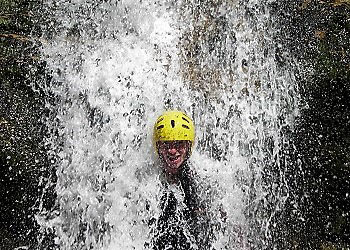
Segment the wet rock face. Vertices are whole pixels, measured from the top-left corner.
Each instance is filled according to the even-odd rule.
[[[34,91],[32,86],[37,85],[44,81],[43,66],[39,61],[36,38],[41,32],[37,23],[37,12],[40,8],[40,3],[33,1],[1,1],[0,16],[0,73],[1,77],[0,92],[0,193],[1,200],[0,213],[0,249],[11,249],[22,246],[34,246],[36,241],[38,227],[34,218],[38,205],[38,200],[41,195],[45,179],[48,174],[47,169],[48,164],[43,141],[44,135],[43,116],[45,112],[44,105],[44,94],[39,91]]]
[[[286,44],[294,55],[303,66],[299,76],[299,85],[304,105],[294,134],[291,139],[294,148],[286,149],[295,164],[288,167],[287,177],[290,194],[286,209],[277,217],[276,244],[279,249],[331,249],[348,246],[350,237],[350,161],[349,157],[350,147],[350,8],[349,1],[318,1],[286,0],[276,2],[272,8],[279,21],[281,43]],[[2,0],[0,10],[0,162],[0,197],[2,197],[0,209],[0,249],[11,249],[22,246],[29,246],[35,249],[37,242],[38,226],[33,216],[39,208],[39,196],[45,207],[50,208],[55,197],[48,191],[42,199],[43,188],[52,172],[44,143],[45,128],[43,119],[47,111],[43,105],[48,96],[40,90],[40,85],[47,81],[43,64],[39,60],[37,37],[41,35],[39,14],[42,1]],[[216,81],[216,72],[208,70],[206,75],[191,71],[187,77],[200,85],[202,79],[212,75],[211,81]],[[221,42],[214,35],[206,40],[197,33],[191,38],[183,42],[194,48],[196,40],[210,45],[209,41]],[[207,30],[213,30],[224,25],[224,20],[218,20],[210,26],[203,26]],[[188,67],[197,64],[194,57],[187,61]],[[283,58],[276,54],[276,59],[283,63]],[[36,86],[37,91],[33,90],[32,85]]]
[[[285,227],[284,236],[289,242],[289,246],[298,247],[302,249],[337,249],[349,247],[350,241],[350,215],[349,210],[350,206],[349,189],[350,159],[349,155],[350,143],[349,127],[350,123],[350,104],[349,99],[350,85],[350,1],[290,1],[286,6],[275,6],[276,13],[281,17],[279,25],[289,27],[281,32],[294,56],[302,63],[302,69],[299,73],[299,86],[302,97],[303,105],[294,135],[292,139],[295,146],[292,155],[296,166],[290,166],[289,183],[292,191],[284,218]]]

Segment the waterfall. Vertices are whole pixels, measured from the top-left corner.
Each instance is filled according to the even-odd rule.
[[[271,247],[273,240],[270,232],[275,212],[282,209],[289,192],[283,174],[285,165],[280,164],[286,130],[292,128],[294,118],[298,113],[298,92],[295,86],[293,59],[284,51],[280,56],[288,62],[282,65],[276,59],[276,53],[287,50],[275,38],[275,28],[268,8],[273,1],[207,1],[193,0],[171,1],[129,1],[49,0],[44,3],[52,17],[45,26],[46,41],[41,51],[52,79],[45,88],[52,98],[46,105],[53,112],[46,121],[51,133],[47,140],[57,177],[55,192],[57,196],[54,211],[42,211],[38,218],[43,231],[53,231],[55,243],[59,249],[143,249],[150,240],[151,231],[148,222],[160,214],[159,203],[161,191],[157,161],[152,142],[152,131],[155,120],[165,109],[181,109],[192,117],[196,126],[196,144],[191,158],[196,172],[211,183],[214,190],[212,197],[213,213],[220,206],[227,214],[227,222],[216,233],[214,245],[217,249],[262,249]]]

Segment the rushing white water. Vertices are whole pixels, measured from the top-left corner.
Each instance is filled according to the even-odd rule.
[[[216,194],[212,196],[213,213],[221,205],[228,215],[223,230],[216,232],[215,249],[250,249],[267,247],[270,242],[270,223],[275,211],[283,208],[283,201],[289,194],[284,191],[283,172],[279,164],[284,137],[283,130],[285,126],[291,126],[297,113],[297,92],[294,87],[293,68],[277,67],[275,56],[274,28],[268,10],[268,1],[224,1],[220,2],[182,1],[106,1],[100,2],[84,0],[62,1],[46,1],[49,11],[53,15],[48,43],[43,46],[43,55],[53,79],[46,89],[54,96],[55,104],[47,106],[55,111],[55,116],[47,119],[53,135],[47,140],[57,165],[57,209],[46,218],[39,216],[43,230],[54,230],[55,242],[60,249],[144,249],[151,236],[148,221],[159,215],[159,203],[161,188],[157,163],[152,144],[152,130],[155,120],[165,109],[172,108],[184,110],[193,118],[196,125],[197,142],[191,159],[196,172],[210,183]],[[263,173],[271,169],[277,172],[278,181],[265,182]]]

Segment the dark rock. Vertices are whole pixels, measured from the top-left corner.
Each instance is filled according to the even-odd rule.
[[[296,128],[290,139],[292,147],[286,148],[286,157],[291,157],[292,166],[288,166],[287,176],[290,193],[286,209],[277,220],[278,225],[276,231],[276,244],[282,249],[328,249],[348,249],[350,245],[350,179],[350,158],[349,154],[350,146],[350,104],[349,100],[350,84],[350,6],[348,1],[283,1],[285,5],[278,3],[274,6],[275,14],[280,17],[278,25],[282,27],[280,36],[284,38],[284,42],[294,56],[302,65],[301,70],[298,75],[299,88],[302,100],[301,114],[297,121]]]
[[[40,28],[38,24],[38,15],[41,5],[40,1],[18,1],[1,1],[0,16],[0,73],[1,77],[0,94],[0,194],[2,198],[0,209],[0,249],[12,249],[22,246],[28,246],[30,250],[36,248],[38,236],[38,225],[34,216],[38,211],[41,200],[45,202],[44,206],[49,209],[53,204],[53,192],[46,192],[42,200],[43,191],[48,188],[52,190],[52,187],[45,186],[48,182],[48,178],[52,173],[52,168],[49,163],[44,144],[45,133],[44,116],[46,112],[44,105],[45,94],[39,87],[41,83],[47,80],[44,69],[44,64],[40,62],[38,49],[39,44],[37,38],[40,34]]]

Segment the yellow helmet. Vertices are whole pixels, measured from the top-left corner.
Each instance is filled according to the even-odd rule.
[[[175,110],[167,111],[160,116],[157,120],[154,126],[153,140],[155,145],[159,141],[176,141],[185,140],[191,142],[191,147],[193,147],[195,138],[195,129],[193,121],[185,113]]]

